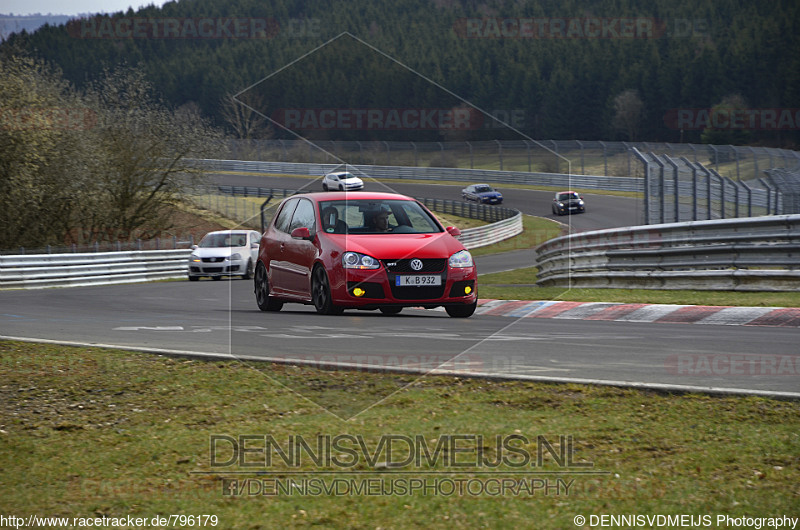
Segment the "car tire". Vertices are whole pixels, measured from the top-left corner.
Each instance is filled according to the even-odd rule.
[[[188,280],[191,281],[197,281],[199,280],[199,276],[190,276],[192,275],[188,276]]]
[[[261,311],[280,311],[284,303],[270,296],[270,287],[267,272],[265,266],[259,260],[254,276],[254,287],[257,305]]]
[[[387,315],[394,315],[398,314],[402,311],[403,307],[393,307],[389,306],[391,307],[380,307],[379,309],[382,314]]]
[[[344,191],[344,188],[341,184],[338,189],[340,190],[338,191]]]
[[[453,305],[445,306],[446,311],[449,316],[455,318],[467,318],[473,315],[477,307],[477,299],[473,304],[465,305]]]
[[[222,277],[220,276],[213,276],[211,277],[214,281],[218,281],[221,280]]]
[[[254,269],[252,260],[249,260],[247,265],[246,268],[245,274],[242,275],[242,279],[245,280],[249,280],[253,278],[254,273]]]
[[[329,191],[329,189],[326,183],[325,184],[324,182],[322,186],[324,191]]]
[[[333,303],[329,282],[325,269],[321,266],[316,266],[312,273],[312,290],[311,288],[312,301],[318,314],[329,315],[336,315],[343,313],[343,308],[335,305]]]

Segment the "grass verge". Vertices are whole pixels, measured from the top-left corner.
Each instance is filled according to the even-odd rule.
[[[660,304],[727,306],[773,307],[800,307],[800,292],[769,292],[765,291],[753,292],[674,290],[627,289],[567,289],[552,287],[541,288],[535,286],[537,269],[533,267],[513,271],[481,275],[479,279],[481,298],[517,300],[557,300],[591,302],[614,302]]]
[[[399,392],[345,423],[264,376],[290,369],[308,383],[307,393],[336,387],[348,394],[369,398],[374,388],[390,381],[386,375],[263,365],[259,371],[232,361],[200,361],[111,350],[0,342],[0,462],[4,477],[0,484],[0,513],[79,517],[107,517],[206,514],[218,516],[218,528],[318,527],[357,528],[426,526],[431,528],[512,527],[571,528],[574,515],[639,513],[750,516],[796,515],[800,487],[800,403],[761,398],[663,394],[615,388],[403,376],[390,380]],[[461,463],[506,456],[510,462],[495,468],[445,467],[447,449],[432,466],[391,468],[367,464],[362,452],[350,470],[374,473],[369,475],[321,474],[337,467],[304,460],[294,469],[310,473],[297,477],[277,456],[265,475],[235,464],[224,470],[246,472],[238,476],[211,473],[210,435],[236,436],[254,434],[262,437],[248,443],[247,463],[264,462],[264,435],[270,435],[285,449],[292,435],[313,443],[318,436],[347,434],[363,439],[370,455],[376,453],[382,434],[421,436],[433,447],[436,441],[455,434],[484,435],[484,445],[461,440],[450,455]],[[444,495],[451,487],[402,495],[299,495],[262,495],[223,495],[224,478],[281,479],[296,486],[306,479],[370,481],[397,486],[402,480],[481,480],[470,493]],[[525,479],[550,490],[487,492],[508,480]],[[536,455],[538,435],[555,446],[543,452],[542,462],[520,468],[513,465],[524,454]],[[572,436],[573,446],[566,463],[558,458],[567,439]],[[496,449],[496,436],[510,441],[515,451]],[[422,474],[430,472],[458,472],[451,475]]]

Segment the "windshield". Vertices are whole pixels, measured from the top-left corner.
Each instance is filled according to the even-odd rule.
[[[558,201],[578,200],[579,198],[578,194],[576,193],[560,193],[558,197]]]
[[[475,188],[477,193],[478,192],[480,193],[483,192],[492,192],[493,190],[494,189],[487,185],[483,185],[485,186],[478,186]]]
[[[247,237],[245,234],[225,233],[209,233],[200,242],[198,246],[202,248],[240,247],[247,245]]]
[[[358,178],[356,176],[348,173],[345,174],[343,174],[339,175],[340,180],[346,180]]]
[[[442,232],[443,228],[418,202],[409,200],[353,199],[349,200],[325,201],[320,203],[322,229],[327,233],[371,234],[432,233]]]

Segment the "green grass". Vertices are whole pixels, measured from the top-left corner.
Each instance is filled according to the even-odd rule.
[[[751,292],[672,290],[628,289],[568,289],[552,287],[541,288],[535,286],[537,267],[533,267],[506,272],[480,275],[479,280],[481,298],[487,298],[517,300],[557,300],[591,302],[612,302],[666,304],[728,306],[778,307],[800,307],[800,292]]]
[[[257,369],[232,361],[200,361],[110,350],[0,342],[0,467],[0,513],[81,517],[216,514],[219,528],[319,527],[324,528],[399,528],[423,526],[433,528],[514,527],[570,528],[576,514],[718,514],[757,516],[796,515],[800,480],[800,403],[749,397],[712,397],[701,395],[671,395],[619,388],[473,380],[456,378],[397,376],[262,365]],[[593,475],[570,474],[587,468],[560,465],[546,452],[543,466],[525,469],[559,474],[528,475],[541,480],[573,480],[569,490],[548,493],[492,495],[304,496],[223,496],[223,476],[211,472],[210,435],[272,435],[284,448],[291,435],[312,441],[323,435],[361,435],[373,453],[382,434],[422,436],[432,445],[440,437],[457,434],[482,434],[488,440],[516,435],[528,439],[516,446],[534,452],[537,435],[558,443],[561,434],[575,439],[571,462],[592,463]],[[309,398],[333,388],[357,399],[370,399],[377,387],[397,392],[346,423],[275,382],[290,371]],[[360,460],[356,470],[377,472],[366,477],[342,474],[325,475],[308,459],[298,469],[312,473],[304,478],[393,480],[425,477],[414,467],[380,471]],[[445,468],[441,461],[429,471],[459,471],[446,478],[477,478],[474,468]],[[284,462],[257,478],[289,477]],[[498,455],[491,442],[486,444],[489,458]],[[459,457],[474,458],[475,448],[469,449]],[[249,471],[235,464],[225,470]],[[499,471],[519,471],[508,465]]]
[[[504,252],[533,248],[555,237],[562,235],[566,229],[564,225],[548,219],[527,215],[523,215],[523,232],[515,237],[494,244],[476,248],[469,251],[475,256],[479,256]]]

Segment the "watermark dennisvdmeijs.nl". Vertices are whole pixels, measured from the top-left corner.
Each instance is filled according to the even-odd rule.
[[[270,434],[210,435],[210,473],[222,476],[222,496],[409,496],[418,495],[441,496],[567,496],[576,492],[574,475],[602,475],[608,473],[594,470],[594,463],[576,455],[575,438],[571,435],[529,437],[521,434],[487,436],[479,434],[457,433],[439,435],[433,440],[421,435],[385,434],[376,438],[355,434],[319,435],[312,437],[289,435],[280,440]]]
[[[285,440],[279,440],[269,434],[246,434],[242,435],[214,434],[210,436],[210,466],[212,470],[221,471],[234,466],[243,469],[275,470],[300,469],[308,465],[340,471],[350,471],[381,465],[392,469],[429,470],[438,466],[447,471],[490,470],[502,467],[520,470],[543,468],[546,464],[565,469],[592,469],[594,464],[577,457],[573,435],[560,435],[556,438],[539,435],[532,438],[521,434],[486,436],[479,434],[458,434],[440,434],[433,442],[423,435],[385,434],[376,438],[355,434],[324,434],[311,437],[300,435],[288,435]]]

